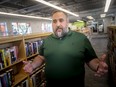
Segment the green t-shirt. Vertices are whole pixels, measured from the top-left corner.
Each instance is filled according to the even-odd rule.
[[[87,62],[88,62],[94,58],[98,58],[97,57],[89,41],[85,35],[81,33],[72,31],[69,31],[67,35],[62,38],[58,38],[53,35],[53,34],[49,36],[45,39],[44,38],[43,44],[40,49],[40,55],[44,56],[45,57],[46,65],[45,69],[46,77],[51,78],[68,78],[76,76],[84,75],[85,71],[84,65],[86,61]]]

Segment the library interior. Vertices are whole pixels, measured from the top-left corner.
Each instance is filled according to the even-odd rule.
[[[116,0],[0,0],[0,87],[52,87],[52,86],[49,86],[49,83],[50,81],[54,81],[52,83],[55,84],[53,87],[74,87],[73,84],[77,84],[75,87],[116,87]],[[79,77],[79,73],[82,73],[81,71],[83,71],[84,74],[84,83],[83,84],[79,82],[81,82],[80,79],[75,79],[76,77],[74,79],[71,78],[70,81],[64,81],[64,79],[62,81],[64,81],[64,82],[61,82],[61,80],[56,80],[59,77],[60,79],[65,77],[65,76],[70,75],[70,76],[73,75],[74,78],[74,74],[75,76]],[[97,56],[98,62],[100,61],[100,63],[97,64],[97,71],[93,69],[94,68],[94,66],[91,68],[91,66],[92,64],[95,65],[95,63],[94,64],[93,63],[89,64]],[[103,75],[103,71],[100,72],[96,72],[99,71],[99,68],[102,66],[103,69],[103,67],[102,64],[106,64],[107,66],[107,72]],[[32,64],[36,63],[37,61],[35,60],[38,57],[38,59],[45,60],[41,65],[37,64],[39,66],[35,67],[35,65]],[[50,79],[48,78],[49,76],[54,76],[55,80],[51,80],[52,77]],[[28,72],[27,68],[29,69],[31,69],[31,66],[33,70],[31,71],[31,73]],[[61,83],[65,84],[65,82],[67,82],[67,86],[61,85],[59,86]],[[78,41],[83,41],[83,39],[87,39],[86,43]],[[99,59],[103,57],[103,55],[105,55],[105,60]],[[98,76],[95,76],[95,73],[97,73],[97,74],[101,73],[100,77],[99,75]],[[75,35],[76,37],[73,37],[73,40],[71,40],[72,37],[69,37],[69,36],[74,36]],[[68,84],[72,84],[72,86],[68,86]],[[66,17],[66,20],[64,18],[61,18],[65,16]],[[60,81],[59,83],[58,82],[55,82],[55,80],[57,81]],[[43,55],[45,58],[43,59]],[[66,30],[63,30],[63,29],[66,29]],[[64,42],[64,41],[67,41],[67,42]],[[72,66],[71,63],[73,63]],[[58,75],[55,77],[55,75]],[[61,75],[61,78],[60,78],[60,75]],[[81,84],[82,86],[79,85]],[[59,17],[59,19],[57,17]],[[81,47],[83,45],[83,47]],[[90,59],[88,57],[90,57]]]

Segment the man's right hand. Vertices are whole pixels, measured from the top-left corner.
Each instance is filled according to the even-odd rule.
[[[23,61],[23,62],[25,65],[23,69],[24,69],[24,71],[30,74],[32,73],[33,69],[33,68],[32,64],[28,61]]]

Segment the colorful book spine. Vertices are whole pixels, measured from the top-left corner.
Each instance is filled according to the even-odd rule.
[[[7,65],[5,56],[4,49],[0,49],[0,57],[2,61],[3,65],[3,67],[4,69]]]

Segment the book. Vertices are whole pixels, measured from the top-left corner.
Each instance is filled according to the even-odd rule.
[[[38,43],[37,42],[33,42],[33,48],[34,54],[38,53]]]
[[[8,80],[9,86],[12,86],[14,82],[14,76],[13,69],[10,69],[6,71]]]
[[[8,78],[11,86],[12,85],[13,85],[15,81],[15,74],[13,69],[10,69],[6,72],[8,73],[7,76],[8,74]]]
[[[26,45],[25,44],[26,49],[26,53],[27,57],[31,56],[33,54],[33,50],[31,42],[27,42],[25,43]]]
[[[9,87],[7,76],[7,73],[4,73],[0,75],[1,83],[2,87]]]
[[[44,81],[45,79],[45,69],[44,71],[45,67],[43,67],[41,71],[41,80]]]
[[[0,69],[3,69],[4,67],[4,62],[2,56],[2,52],[0,52]]]
[[[0,80],[0,87],[2,87],[1,77]]]
[[[10,49],[11,61],[12,64],[16,61],[18,60],[18,47],[17,46],[14,46],[10,47]]]
[[[46,87],[46,81],[45,81],[38,87]]]
[[[5,56],[7,64],[7,66],[11,65],[12,64],[11,59],[10,48],[5,48]]]
[[[25,79],[22,83],[21,81],[21,87],[29,87],[28,83],[29,85],[28,80],[27,78],[26,81]]]
[[[26,56],[27,58],[29,56],[29,52],[28,45],[26,42],[25,44]]]
[[[0,49],[0,54],[1,52],[0,56],[2,60],[3,65],[4,69],[7,65],[5,55],[4,49]]]
[[[34,87],[39,87],[41,82],[41,71],[39,70],[38,72],[34,73],[31,77],[32,82],[33,86]]]

